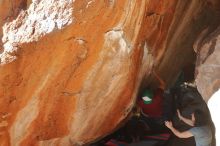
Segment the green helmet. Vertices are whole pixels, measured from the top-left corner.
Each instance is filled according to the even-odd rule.
[[[146,104],[151,104],[152,103],[153,93],[151,90],[148,89],[144,91],[141,98],[142,98],[142,99],[145,105]]]

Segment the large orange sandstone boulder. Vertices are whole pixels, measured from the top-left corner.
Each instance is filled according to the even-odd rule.
[[[158,72],[168,85],[172,84],[183,66],[195,59],[192,46],[200,31],[206,27],[213,18],[205,0],[184,1],[180,0],[122,0],[118,1],[112,0],[99,1],[95,0],[31,0],[10,1],[0,0],[0,25],[3,29],[0,33],[2,39],[0,51],[0,146],[57,146],[84,145],[100,138],[115,130],[128,116],[134,104],[139,88],[147,83],[154,83],[154,77],[150,75],[153,69]]]

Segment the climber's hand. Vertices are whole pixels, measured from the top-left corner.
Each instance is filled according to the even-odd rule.
[[[171,121],[165,121],[166,128],[167,126],[170,130],[173,126],[173,125]]]
[[[180,112],[179,109],[177,109],[177,113],[180,120],[184,119],[183,118],[183,117]]]

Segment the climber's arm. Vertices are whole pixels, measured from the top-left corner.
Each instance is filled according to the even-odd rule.
[[[165,88],[165,83],[163,79],[153,70],[153,73],[158,81],[159,81],[160,86],[158,87],[161,88],[163,91]]]
[[[182,138],[188,138],[193,136],[191,132],[190,131],[186,131],[182,132],[179,131],[173,127],[172,122],[168,121],[166,121],[165,124],[177,137]]]

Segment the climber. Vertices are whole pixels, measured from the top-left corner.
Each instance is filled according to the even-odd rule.
[[[196,146],[211,146],[212,138],[212,133],[209,126],[208,127],[208,123],[207,116],[203,114],[205,113],[199,110],[195,110],[191,115],[191,119],[188,119],[181,115],[180,111],[178,109],[177,112],[179,119],[183,121],[185,123],[192,127],[191,129],[181,132],[175,128],[174,127],[171,121],[165,121],[165,124],[177,137],[182,138],[187,138],[192,137],[194,136],[196,144]]]
[[[163,94],[164,94],[165,84],[163,80],[159,77],[155,71],[153,73],[154,77],[155,76],[159,83],[159,85],[157,89],[153,91],[148,88],[143,92],[141,96],[139,96],[136,107],[134,111],[131,115],[132,115],[128,122],[113,135],[110,135],[111,139],[115,139],[117,142],[121,141],[129,143],[133,143],[140,142],[140,141],[148,139],[148,141],[153,139],[157,142],[161,142],[161,138],[163,138],[163,142],[164,141],[168,140],[170,134],[166,135],[169,131],[169,129],[164,125],[164,121],[169,119],[163,117],[167,117],[165,116],[164,115],[164,111],[168,111],[169,108],[164,109],[164,102],[165,100]],[[171,104],[167,104],[166,107],[173,107],[171,105]],[[171,99],[170,97],[168,100]]]
[[[195,70],[194,72],[195,67],[194,64],[190,64],[185,66],[180,74],[179,79],[178,77],[177,81],[171,89],[171,93],[173,96],[175,101],[174,105],[175,105],[176,110],[174,110],[176,114],[173,115],[172,122],[165,122],[165,124],[174,130],[179,134],[182,133],[179,136],[187,136],[190,138],[178,138],[175,134],[171,136],[171,138],[168,145],[174,146],[179,145],[195,145],[196,141],[197,141],[195,137],[193,135],[194,129],[198,132],[204,129],[201,129],[197,130],[198,128],[196,127],[202,127],[205,125],[205,130],[211,131],[211,134],[207,136],[207,140],[210,135],[211,135],[212,139],[211,137],[212,142],[208,145],[215,146],[215,128],[213,123],[212,122],[208,107],[207,106],[201,95],[198,91],[195,82],[194,78]],[[186,120],[182,120],[185,119],[192,120],[187,124]],[[194,128],[191,133],[189,130],[193,128]],[[189,125],[193,125],[194,122],[194,127]],[[165,120],[168,121],[172,121],[170,120]],[[171,127],[175,127],[174,129]],[[181,119],[181,121],[178,120]],[[204,120],[206,121],[201,121]]]
[[[165,120],[169,120],[171,118],[170,114],[171,106],[172,108],[171,103],[166,104],[168,103],[167,102],[164,95],[165,86],[165,82],[161,79],[155,71],[153,71],[153,74],[159,82],[159,85],[157,89],[153,92],[152,90],[148,89],[144,91],[141,97],[141,98],[138,99],[137,103],[139,107],[141,112],[141,116],[143,120],[147,123],[151,130],[152,131],[157,133],[160,132],[168,130],[165,128],[164,123]],[[169,103],[170,101],[171,97],[169,100]]]
[[[159,87],[154,91],[153,91],[150,89],[145,89],[142,95],[140,97],[142,98],[138,98],[137,103],[140,108],[141,113],[145,116],[147,117],[151,117],[156,118],[161,116],[162,114],[162,104],[163,92],[165,88],[165,84],[163,80],[157,75],[155,71],[153,71],[153,73],[159,82]]]

